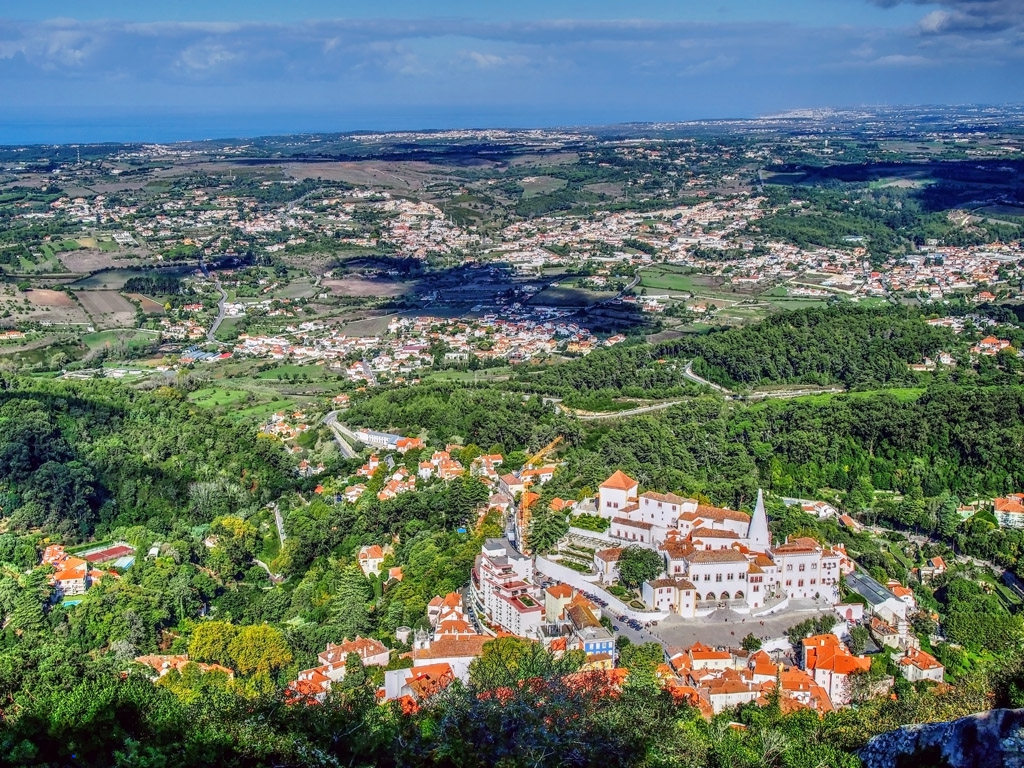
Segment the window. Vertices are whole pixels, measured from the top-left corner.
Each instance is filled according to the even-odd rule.
[[[730,572],[730,573],[727,574],[727,580],[733,580],[734,578],[734,574]]]
[[[812,578],[811,580],[810,578],[810,585],[814,586],[817,582],[816,579]]]
[[[704,580],[706,581],[710,581],[710,574],[705,574],[704,576]]]
[[[792,581],[791,579],[787,579],[785,583],[786,586],[789,587],[792,585]]]
[[[722,580],[722,575],[723,574],[719,573],[715,575],[715,581],[717,582],[721,582]]]
[[[818,566],[819,565],[815,562],[816,563],[811,563],[811,570],[817,570]]]
[[[799,566],[798,570],[802,573],[805,569],[805,564],[801,563]]]
[[[798,581],[798,587],[803,587],[804,585],[804,581],[805,580],[801,579],[799,580]]]
[[[792,564],[787,564],[786,566],[786,570],[788,571],[792,571]]]
[[[759,585],[754,585],[752,589],[754,593],[755,592],[759,592],[759,588],[760,589]]]

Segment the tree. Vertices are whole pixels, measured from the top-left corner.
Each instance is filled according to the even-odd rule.
[[[530,524],[528,537],[527,541],[531,550],[538,554],[547,552],[568,532],[569,526],[564,513],[557,513],[548,508],[542,507],[534,511]]]
[[[221,621],[207,621],[198,625],[193,632],[189,641],[188,650],[189,656],[191,661],[216,663],[232,667],[232,655],[229,649],[238,634],[238,628],[229,622]]]
[[[369,604],[372,598],[372,587],[358,566],[349,566],[342,573],[337,591],[331,604],[332,620],[338,634],[343,637],[353,638],[368,631],[370,626]]]
[[[272,672],[292,662],[293,654],[282,632],[274,627],[265,624],[243,627],[230,643],[228,649],[234,669],[243,674],[250,674],[258,676],[268,676]]]
[[[342,681],[342,687],[348,689],[360,688],[365,685],[367,678],[365,669],[361,658],[358,653],[351,653],[347,654],[345,664],[345,675]]]
[[[476,688],[487,690],[512,686],[517,687],[520,682],[536,678],[545,679],[560,677],[579,670],[585,660],[585,654],[581,651],[569,651],[558,660],[539,643],[522,638],[509,636],[498,638],[485,644],[481,655],[470,664],[470,681]]]
[[[639,645],[631,644],[622,649],[620,655],[620,665],[629,669],[631,673],[638,672],[645,672],[653,675],[658,667],[664,662],[664,649],[659,643],[650,642]]]
[[[752,633],[748,633],[743,639],[741,645],[743,649],[751,652],[759,650],[762,646],[762,641]]]
[[[633,545],[624,549],[618,561],[619,579],[624,586],[633,589],[637,589],[645,582],[656,578],[664,571],[664,562],[659,554],[652,550]]]
[[[869,633],[867,629],[859,624],[851,628],[849,635],[848,646],[851,653],[858,655],[862,654],[866,648],[869,637]]]

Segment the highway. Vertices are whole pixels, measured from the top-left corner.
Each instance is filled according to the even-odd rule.
[[[358,454],[346,439],[353,439],[350,432],[337,422],[337,411],[331,411],[324,417],[323,421],[331,430],[342,454],[344,458],[349,459],[357,458]]]

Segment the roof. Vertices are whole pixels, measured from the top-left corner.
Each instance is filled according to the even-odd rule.
[[[557,599],[569,599],[572,595],[572,588],[566,584],[560,583],[546,588],[546,592],[554,598]]]
[[[381,559],[385,556],[382,549],[379,545],[375,545],[363,546],[360,550],[358,555],[359,559]]]
[[[458,636],[444,636],[437,640],[432,642],[428,648],[411,651],[414,661],[435,659],[475,657],[482,655],[483,645],[493,638],[482,635],[466,637]]]
[[[698,505],[695,515],[706,519],[721,520],[731,520],[749,524],[750,516],[744,512],[706,505]]]
[[[908,648],[904,657],[900,660],[900,664],[905,666],[912,665],[922,670],[930,670],[939,669],[944,670],[944,666],[931,655],[924,651],[918,649]]]
[[[641,521],[636,521],[620,517],[614,517],[611,522],[617,524],[640,529],[650,530],[654,527],[653,524]]]
[[[605,562],[617,562],[621,555],[623,550],[621,547],[614,547],[598,550],[595,554],[596,558]]]
[[[773,553],[789,553],[794,554],[815,552],[821,549],[821,546],[817,540],[809,537],[801,537],[789,540],[784,544],[777,546],[772,549]]]
[[[680,505],[687,502],[696,503],[696,499],[690,499],[684,498],[672,493],[664,494],[648,491],[640,495],[640,497],[660,502]]]
[[[895,595],[875,580],[863,572],[857,571],[846,575],[845,580],[847,586],[867,601],[869,605],[874,606],[880,605],[890,599],[898,599]]]
[[[691,563],[717,563],[740,562],[746,562],[746,557],[741,553],[733,549],[723,549],[719,550],[711,550],[697,551],[687,557]]]
[[[805,667],[808,671],[819,669],[830,671],[836,674],[847,675],[860,671],[867,671],[871,665],[871,660],[866,657],[853,656],[845,646],[841,644],[835,635],[827,634],[807,638],[803,641],[805,661]]]
[[[996,512],[1011,513],[1024,513],[1024,506],[1019,499],[1011,497],[999,498],[994,500],[994,508]]]
[[[691,534],[691,538],[717,538],[738,539],[739,535],[733,531],[721,529],[714,529],[701,527],[694,530]]]
[[[620,470],[616,470],[608,479],[601,484],[601,488],[615,489],[628,491],[639,486],[638,482],[630,477]]]
[[[658,588],[673,587],[680,590],[687,591],[695,591],[695,587],[690,581],[683,579],[664,578],[647,582],[654,588]]]

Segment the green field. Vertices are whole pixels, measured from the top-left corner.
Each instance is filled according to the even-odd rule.
[[[657,267],[641,271],[641,278],[640,287],[643,287],[692,293],[699,289],[695,285],[691,275],[682,272],[668,267]]]
[[[232,411],[228,416],[234,422],[252,421],[261,422],[265,421],[273,414],[279,411],[286,411],[294,408],[296,404],[293,400],[277,399],[270,402],[244,409]]]
[[[253,394],[245,390],[222,387],[208,387],[192,392],[189,396],[189,401],[200,407],[207,408],[229,406],[245,402]]]
[[[529,177],[530,181],[521,181],[520,184],[523,190],[523,197],[528,198],[553,192],[563,188],[567,185],[566,180],[549,176],[539,176],[537,177]]]
[[[293,378],[297,376],[302,376],[311,379],[322,379],[325,375],[326,366],[310,365],[301,365],[291,364],[276,367],[270,370],[257,373],[254,378],[262,380],[275,380],[279,381]]]
[[[141,332],[130,330],[110,330],[87,334],[81,336],[81,341],[91,349],[95,349],[124,340],[131,346],[141,346],[156,340],[155,334]]]

